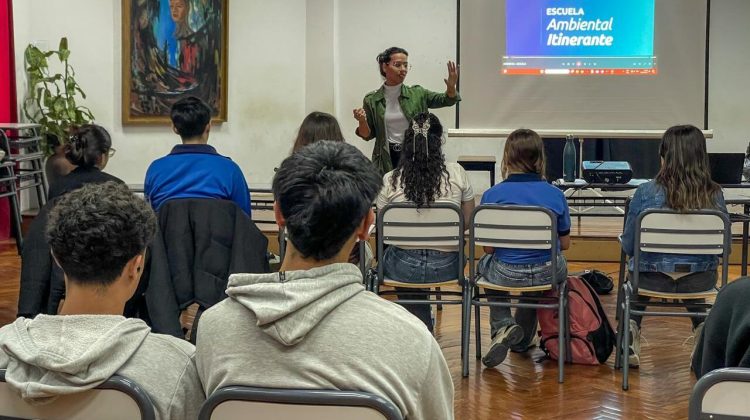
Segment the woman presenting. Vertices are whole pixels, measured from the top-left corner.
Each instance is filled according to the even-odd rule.
[[[383,85],[377,90],[366,95],[363,101],[363,107],[353,110],[354,117],[359,123],[355,133],[364,140],[376,139],[372,160],[382,175],[390,171],[399,163],[404,134],[411,120],[418,114],[425,112],[430,108],[439,108],[453,105],[461,99],[456,89],[458,74],[456,63],[448,61],[448,77],[444,81],[447,87],[445,93],[439,93],[428,90],[418,85],[408,86],[403,83],[407,73],[410,68],[407,51],[398,47],[390,47],[377,56],[380,74],[385,79]]]

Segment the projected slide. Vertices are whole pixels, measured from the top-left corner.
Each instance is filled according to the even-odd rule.
[[[657,75],[657,65],[654,53],[654,0],[506,0],[506,51],[502,59],[502,73],[510,75],[538,75],[542,74],[583,75]]]

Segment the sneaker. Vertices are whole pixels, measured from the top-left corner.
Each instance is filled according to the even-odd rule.
[[[489,350],[482,359],[482,362],[486,367],[491,368],[496,366],[503,362],[510,347],[517,344],[523,340],[523,330],[519,325],[513,324],[498,332],[492,340],[491,345]]]
[[[630,367],[638,367],[640,363],[640,340],[641,336],[640,333],[640,329],[635,321],[631,319],[629,322],[630,332],[630,343],[628,361]]]
[[[509,351],[516,353],[523,353],[534,347],[539,347],[541,339],[538,333],[538,324],[536,324],[533,329],[531,336],[532,337],[530,341],[526,347],[523,347],[519,345],[511,346]]]

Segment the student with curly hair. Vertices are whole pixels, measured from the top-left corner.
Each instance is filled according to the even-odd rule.
[[[33,404],[40,404],[63,395],[78,393],[94,388],[115,374],[131,379],[147,392],[160,419],[179,419],[196,418],[204,397],[194,362],[194,347],[186,341],[153,332],[143,320],[122,317],[125,304],[137,288],[144,269],[146,247],[157,230],[156,217],[147,203],[130,192],[125,185],[108,182],[103,184],[90,184],[64,195],[51,211],[47,231],[47,239],[54,257],[64,271],[67,294],[59,315],[38,315],[33,319],[20,317],[15,322],[0,329],[0,368],[7,368],[5,382],[25,400]]]
[[[396,168],[384,175],[384,185],[376,201],[377,207],[381,208],[390,203],[413,203],[420,207],[428,207],[434,203],[451,203],[461,207],[465,220],[469,219],[474,208],[474,193],[465,171],[461,166],[453,162],[446,162],[442,149],[443,139],[443,128],[438,118],[430,113],[417,114],[405,133],[401,158]],[[460,262],[457,247],[433,247],[426,249],[416,249],[405,247],[388,246],[379,262],[384,264],[384,276],[389,279],[412,283],[421,283],[454,280],[459,267],[463,267],[464,261]],[[425,323],[429,330],[434,331],[430,305],[421,304],[404,304],[403,306]],[[414,295],[409,299],[427,299],[427,295]]]

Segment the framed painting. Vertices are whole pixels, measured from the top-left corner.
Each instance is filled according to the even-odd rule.
[[[123,124],[164,124],[170,122],[169,115],[172,104],[182,98],[190,96],[198,97],[205,101],[212,110],[212,122],[223,122],[227,120],[227,66],[228,0],[122,0],[123,27],[122,34],[122,110]]]

